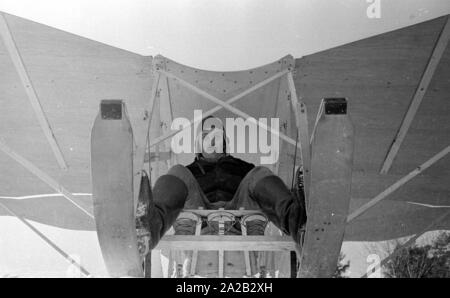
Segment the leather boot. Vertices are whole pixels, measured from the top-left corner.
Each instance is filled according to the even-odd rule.
[[[277,176],[274,175],[265,177],[257,182],[253,191],[253,198],[259,205],[261,209],[269,219],[271,221],[285,233],[293,237],[294,241],[298,244],[300,244],[301,233],[300,229],[306,221],[306,211],[303,201],[290,192],[282,180]]]
[[[142,175],[141,186],[139,197],[139,201],[147,201],[146,215],[143,219],[143,224],[150,234],[149,249],[155,248],[161,238],[168,229],[172,226],[183,207],[188,193],[185,183],[177,177],[170,175],[164,175],[157,179],[152,192],[148,175]]]

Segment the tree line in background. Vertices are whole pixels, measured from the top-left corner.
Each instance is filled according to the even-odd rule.
[[[422,246],[415,245],[407,248],[402,248],[398,245],[394,248],[394,252],[400,250],[383,268],[384,276],[390,278],[450,278],[450,233],[446,232],[441,234],[430,244]]]

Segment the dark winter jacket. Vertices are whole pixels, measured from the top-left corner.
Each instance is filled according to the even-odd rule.
[[[231,155],[226,155],[218,160],[217,162],[209,162],[198,156],[190,165],[186,166],[192,173],[198,182],[201,188],[211,203],[222,201],[231,201],[241,182],[248,172],[254,168],[255,166],[240,159],[232,157]]]

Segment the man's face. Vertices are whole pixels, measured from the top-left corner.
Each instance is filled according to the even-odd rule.
[[[204,158],[211,160],[216,160],[223,156],[225,152],[224,151],[224,137],[223,126],[220,120],[216,118],[209,118],[205,120],[203,125],[202,136],[202,154]]]

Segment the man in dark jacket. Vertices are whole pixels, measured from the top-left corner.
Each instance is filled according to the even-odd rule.
[[[303,198],[296,199],[280,178],[272,173],[268,168],[254,165],[233,157],[226,153],[226,139],[224,135],[222,144],[210,144],[216,148],[222,146],[223,150],[208,150],[204,148],[197,155],[194,161],[188,166],[177,165],[171,168],[166,175],[159,177],[153,189],[153,201],[149,209],[147,218],[151,236],[150,248],[155,247],[162,236],[173,224],[176,234],[194,234],[195,228],[195,222],[188,218],[177,218],[182,209],[198,209],[199,207],[216,210],[220,208],[227,210],[236,210],[243,207],[247,210],[259,210],[284,233],[292,236],[297,244],[300,240],[300,229],[306,220],[305,209],[302,203]],[[265,223],[256,220],[247,225],[248,235],[260,235],[264,234]],[[228,234],[239,234],[239,225],[234,225],[227,228]],[[215,234],[214,227],[208,225],[202,229],[202,234]],[[202,129],[200,142],[212,131],[206,129]],[[208,271],[203,273],[208,276]],[[203,262],[211,265],[211,262]],[[213,125],[212,129],[217,130]]]

